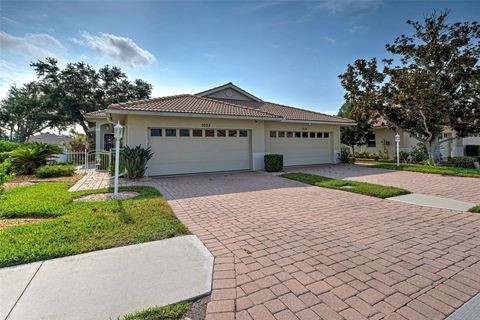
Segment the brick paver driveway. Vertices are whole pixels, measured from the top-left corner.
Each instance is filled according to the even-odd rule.
[[[212,300],[207,307],[207,319],[356,319],[443,319],[480,290],[480,222],[478,214],[423,207],[310,186],[263,173],[243,173],[203,175],[153,179],[151,183],[163,192],[177,215],[193,233],[199,236],[216,258],[215,262]]]
[[[480,204],[480,179],[478,178],[447,176],[404,171],[396,171],[373,168],[366,165],[317,165],[319,166],[293,167],[286,170],[292,172],[302,172],[320,175],[338,179],[345,179],[361,181],[391,186],[395,186],[407,189],[412,192],[431,195]]]

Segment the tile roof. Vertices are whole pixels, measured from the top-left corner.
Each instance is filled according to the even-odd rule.
[[[237,105],[241,105],[257,110],[280,116],[287,120],[306,121],[333,122],[337,123],[339,122],[348,124],[350,123],[354,123],[354,121],[349,119],[344,118],[298,108],[265,101],[260,102],[240,100],[224,99],[217,99],[219,100],[226,101]]]
[[[84,116],[87,118],[93,118],[106,117],[106,113],[105,110],[98,110],[96,111],[90,112],[85,114]]]
[[[264,118],[281,118],[280,116],[264,111],[254,109],[246,106],[233,104],[227,101],[223,101],[189,94],[170,96],[144,100],[123,103],[113,104],[108,107],[108,110],[143,111],[161,112],[170,113],[183,113],[226,116],[241,117]]]

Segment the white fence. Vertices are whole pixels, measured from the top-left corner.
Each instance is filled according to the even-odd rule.
[[[111,149],[110,151],[101,150],[81,151],[71,151],[67,150],[65,153],[56,155],[49,159],[50,162],[70,162],[81,169],[87,170],[88,169],[96,169],[102,171],[107,170],[111,163],[113,163],[115,155],[115,149]]]

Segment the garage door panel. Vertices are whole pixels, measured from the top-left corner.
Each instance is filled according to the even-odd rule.
[[[286,166],[331,163],[333,158],[332,141],[331,135],[327,138],[284,138],[270,137],[270,153],[283,154],[284,158],[284,165]]]
[[[206,172],[238,170],[248,170],[250,167],[250,145],[248,137],[150,137],[150,145],[154,154],[149,164],[148,175],[161,175]]]

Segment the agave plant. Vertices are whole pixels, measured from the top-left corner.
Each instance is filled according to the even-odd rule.
[[[12,161],[12,166],[14,167],[14,171],[18,174],[24,174],[29,175],[35,173],[35,170],[40,167],[45,165],[47,162],[47,158],[55,154],[59,154],[63,152],[59,147],[54,145],[41,143],[28,143],[8,153]]]
[[[153,154],[150,147],[146,148],[142,148],[141,146],[131,147],[126,146],[122,152],[123,163],[125,167],[127,178],[132,179],[144,177],[147,166],[148,161],[152,158]]]

